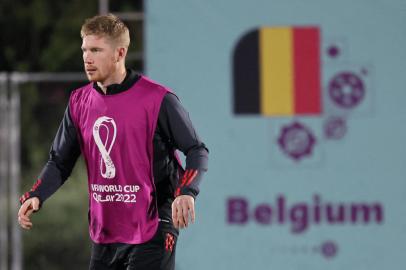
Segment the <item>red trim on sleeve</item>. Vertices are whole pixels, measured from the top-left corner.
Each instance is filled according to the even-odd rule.
[[[179,196],[180,194],[181,188],[182,188],[191,184],[196,177],[198,173],[198,170],[194,169],[190,169],[186,170],[180,182],[180,186],[176,189],[175,193],[175,197]]]
[[[41,185],[42,181],[41,179],[38,179],[34,184],[30,190],[30,192],[32,192],[36,191],[39,186]],[[30,194],[29,192],[25,192],[20,198],[19,200],[22,205],[29,197],[30,199]]]
[[[30,191],[34,191],[41,185],[42,181],[41,179],[38,179],[31,189]]]
[[[20,198],[21,199],[19,199],[21,204],[25,202],[29,197],[30,196],[29,192],[25,192]]]

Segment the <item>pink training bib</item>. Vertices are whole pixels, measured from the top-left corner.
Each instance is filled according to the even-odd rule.
[[[91,239],[97,243],[123,243],[136,244],[145,242],[151,239],[155,233],[158,225],[158,214],[156,202],[156,194],[153,179],[153,139],[162,100],[165,94],[170,90],[142,76],[129,90],[113,95],[102,95],[94,89],[92,83],[87,85],[72,92],[69,103],[72,119],[77,129],[82,153],[86,161],[88,176],[89,202],[89,229]]]

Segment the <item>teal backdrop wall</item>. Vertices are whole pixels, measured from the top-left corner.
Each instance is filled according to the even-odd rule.
[[[196,224],[181,233],[177,251],[177,269],[298,269],[302,270],[333,269],[405,269],[406,215],[406,106],[406,2],[402,0],[306,0],[272,0],[264,1],[209,0],[169,1],[147,0],[146,5],[146,73],[152,78],[170,87],[177,93],[188,110],[198,132],[210,150],[209,170],[201,186],[201,192],[196,203],[197,213]],[[318,114],[269,117],[258,114],[237,114],[234,109],[236,79],[233,72],[236,47],[247,33],[266,27],[300,28],[309,26],[319,29],[320,37],[320,80],[322,111]],[[350,106],[345,106],[337,99],[341,95]],[[258,90],[247,87],[247,93]]]

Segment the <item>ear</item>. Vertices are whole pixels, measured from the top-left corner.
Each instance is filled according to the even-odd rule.
[[[118,55],[117,59],[117,63],[118,62],[122,60],[125,59],[127,52],[127,48],[123,47],[118,47],[117,50],[117,54],[118,52],[117,57]]]

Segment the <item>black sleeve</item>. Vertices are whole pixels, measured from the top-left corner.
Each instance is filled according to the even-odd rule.
[[[199,192],[199,186],[204,172],[206,172],[208,168],[208,150],[204,143],[200,139],[195,130],[191,121],[188,113],[174,94],[168,92],[165,96],[162,102],[159,115],[158,122],[160,130],[165,136],[172,147],[183,152],[186,157],[186,165],[185,170],[178,182],[175,193],[175,196],[182,195],[190,195],[195,198]]]
[[[65,111],[64,116],[55,137],[49,153],[49,159],[41,172],[37,181],[29,192],[27,192],[20,198],[20,202],[22,203],[29,198],[34,197],[38,197],[41,204],[57,190],[66,180],[70,175],[75,164],[81,152],[76,129],[72,121],[69,110],[69,105]]]

